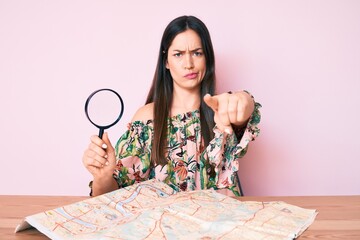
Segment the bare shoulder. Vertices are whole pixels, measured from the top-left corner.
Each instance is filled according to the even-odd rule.
[[[153,119],[153,115],[154,103],[150,103],[148,104],[147,104],[138,109],[136,113],[134,115],[132,119],[132,123],[134,121],[146,121],[152,119]]]

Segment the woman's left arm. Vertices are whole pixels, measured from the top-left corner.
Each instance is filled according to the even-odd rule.
[[[238,171],[238,159],[244,156],[247,152],[248,144],[258,136],[259,132],[258,124],[260,121],[260,114],[259,109],[261,105],[255,102],[252,96],[247,92],[239,92],[234,94],[227,93],[211,97],[210,101],[213,109],[217,106],[215,114],[216,121],[216,125],[214,129],[215,137],[209,144],[203,153],[201,159],[201,173],[203,181],[202,186],[205,188],[213,188],[217,189],[226,188],[232,189],[235,194],[234,173]],[[236,97],[230,97],[230,95],[236,95]],[[236,103],[237,107],[233,107]],[[227,109],[227,111],[222,109]]]

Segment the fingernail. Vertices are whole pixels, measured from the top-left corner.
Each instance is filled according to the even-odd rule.
[[[104,149],[108,148],[107,147],[107,146],[104,142],[102,145],[103,150]]]
[[[109,163],[108,160],[105,164],[106,166],[110,164]]]
[[[226,128],[225,131],[227,134],[231,134],[231,130],[228,128]]]
[[[109,155],[105,155],[104,158],[107,158],[108,156]]]

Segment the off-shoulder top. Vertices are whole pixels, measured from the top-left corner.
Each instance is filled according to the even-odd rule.
[[[167,124],[168,128],[167,151],[166,156],[168,160],[167,165],[153,165],[151,162],[151,154],[153,134],[153,121],[135,121],[128,124],[128,129],[120,138],[115,146],[116,158],[117,163],[114,175],[119,187],[125,187],[133,184],[139,182],[154,178],[167,184],[177,191],[187,191],[212,188],[216,190],[225,188],[230,190],[236,195],[240,195],[234,173],[238,172],[238,159],[244,156],[248,148],[248,144],[258,136],[259,132],[258,124],[260,121],[259,103],[255,103],[255,109],[247,124],[247,126],[240,131],[235,131],[231,134],[221,132],[215,125],[214,130],[214,137],[206,147],[201,134],[200,114],[199,110],[196,110],[168,118]]]

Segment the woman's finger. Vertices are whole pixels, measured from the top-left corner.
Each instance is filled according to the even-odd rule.
[[[116,165],[115,149],[114,148],[111,143],[107,132],[105,132],[103,136],[104,143],[107,145],[106,152],[107,155],[106,158],[109,163],[109,167],[112,167]]]
[[[217,100],[216,96],[211,96],[210,94],[206,94],[204,97],[204,101],[215,113],[218,109],[218,98]]]
[[[231,95],[229,96],[228,105],[228,116],[230,123],[235,123],[237,122],[238,112],[238,107],[240,103],[239,100],[236,95]]]
[[[224,94],[216,96],[218,100],[218,111],[217,111],[219,119],[221,123],[224,127],[226,127],[230,126],[229,111],[228,112],[229,106],[229,94],[225,93],[227,94]]]
[[[91,136],[90,141],[91,139],[91,142],[100,147],[105,149],[106,147],[106,145],[104,141],[102,141],[104,140],[100,138],[96,135],[92,135],[94,136]]]
[[[95,144],[96,143],[91,142],[89,145],[89,149],[95,153],[93,154],[96,154],[102,157],[105,157],[107,154],[106,149],[103,148]]]

